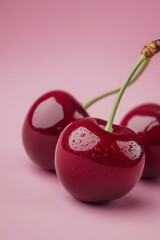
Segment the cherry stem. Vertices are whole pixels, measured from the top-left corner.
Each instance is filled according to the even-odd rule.
[[[105,128],[106,131],[110,132],[112,131],[112,127],[115,116],[116,113],[120,102],[123,95],[132,78],[138,69],[142,64],[144,61],[148,59],[145,55],[142,54],[133,68],[130,73],[125,83],[124,83],[120,89],[114,104],[111,112],[109,116],[109,118],[107,124]]]
[[[83,103],[83,108],[86,109],[92,105],[96,102],[106,97],[119,92],[121,88],[122,87],[117,87],[119,88],[116,88],[108,92],[102,94],[90,100],[84,104]],[[148,64],[150,60],[148,57],[142,64],[139,70],[131,80],[128,85],[129,86],[135,82],[142,74],[148,65]]]

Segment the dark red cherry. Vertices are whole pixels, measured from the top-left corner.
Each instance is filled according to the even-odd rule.
[[[143,105],[136,107],[132,110],[125,116],[121,122],[121,124],[130,128],[137,133],[143,142],[145,149],[146,161],[142,177],[144,178],[153,179],[160,177],[160,105],[156,104],[143,104]]]
[[[75,198],[85,202],[93,202],[97,203],[114,200],[129,192],[136,184],[140,178],[143,170],[145,158],[144,155],[143,148],[137,135],[131,130],[125,127],[114,125],[112,133],[104,130],[106,123],[105,121],[99,119],[87,118],[83,118],[68,125],[61,133],[57,143],[55,154],[55,165],[57,174],[64,188]]]
[[[74,97],[63,91],[56,91],[52,91],[47,93],[42,96],[33,104],[28,113],[25,120],[23,127],[23,143],[26,150],[31,160],[43,168],[47,170],[54,170],[54,154],[55,148],[59,135],[64,128],[64,127],[75,120],[88,116],[88,114],[82,107],[80,103],[76,101]]]

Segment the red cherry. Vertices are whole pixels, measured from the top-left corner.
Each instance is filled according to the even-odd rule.
[[[121,124],[130,128],[137,133],[143,142],[145,149],[146,161],[142,177],[144,178],[153,179],[160,177],[160,105],[156,104],[143,104],[143,105],[136,107],[132,110],[125,116],[121,122]]]
[[[136,184],[140,178],[144,167],[144,153],[138,136],[131,130],[125,127],[114,125],[112,133],[104,130],[106,123],[105,121],[99,119],[87,118],[83,118],[68,125],[61,133],[57,143],[55,154],[55,165],[57,174],[64,188],[75,198],[85,202],[101,202],[110,201],[118,198],[129,192]]]
[[[80,103],[76,101],[74,97],[67,93],[63,91],[52,91],[47,93],[42,96],[33,104],[28,113],[25,120],[23,127],[23,143],[26,150],[31,160],[43,168],[49,170],[54,170],[54,154],[55,148],[59,135],[66,125],[67,125],[75,120],[85,117],[89,116],[87,112],[83,108]]]

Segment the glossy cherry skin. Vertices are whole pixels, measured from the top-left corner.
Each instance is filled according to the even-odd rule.
[[[144,169],[142,176],[143,178],[154,179],[160,177],[160,105],[151,103],[147,103],[149,104],[144,104],[140,106],[136,107],[127,114],[126,115],[121,122],[121,124],[130,128],[137,133],[143,142],[145,149],[146,161]]]
[[[129,192],[136,184],[140,178],[143,170],[145,159],[143,148],[137,135],[131,130],[125,127],[114,125],[112,133],[105,131],[104,128],[106,122],[99,119],[87,118],[83,118],[72,123],[63,130],[58,140],[55,153],[55,164],[57,175],[64,188],[75,198],[81,201],[93,203],[99,203],[114,200]]]
[[[24,146],[31,160],[43,168],[51,171],[55,170],[54,163],[54,156],[55,148],[59,135],[64,128],[66,126],[70,123],[78,119],[88,116],[88,114],[83,108],[80,103],[75,100],[75,98],[66,92],[57,90],[58,91],[52,91],[47,93],[42,96],[37,100],[35,102],[30,109],[24,121],[22,137]]]

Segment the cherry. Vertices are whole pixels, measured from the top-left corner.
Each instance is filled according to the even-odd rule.
[[[114,125],[111,133],[104,130],[106,123],[104,120],[89,118],[83,118],[72,123],[63,130],[57,143],[55,155],[55,165],[57,174],[64,188],[74,197],[82,201],[89,202],[99,202],[110,201],[118,198],[129,192],[136,184],[140,178],[143,170],[144,162],[144,153],[138,136],[131,130],[125,127]]]
[[[82,201],[89,202],[101,202],[114,200],[122,196],[130,191],[140,179],[144,167],[145,157],[143,146],[140,138],[135,132],[126,127],[113,124],[114,118],[121,99],[127,87],[133,79],[135,73],[144,62],[160,51],[160,39],[145,46],[141,53],[141,55],[134,67],[131,71],[127,79],[120,89],[117,97],[110,114],[106,126],[104,120],[90,118],[86,118],[78,120],[68,125],[61,133],[57,142],[55,153],[55,166],[57,174],[63,186],[72,196]]]
[[[68,93],[63,91],[56,91],[52,91],[45,94],[36,100],[30,109],[24,121],[22,137],[24,146],[31,160],[43,168],[47,170],[54,171],[54,154],[55,148],[59,135],[64,128],[66,126],[70,123],[78,119],[89,116],[88,114],[78,101],[74,100],[76,99]]]
[[[151,103],[147,103],[149,104],[144,104],[133,109],[122,119],[121,124],[130,128],[136,132],[139,136],[143,142],[145,148],[146,160],[145,166],[144,169],[142,176],[143,178],[154,179],[160,177],[160,105]]]

